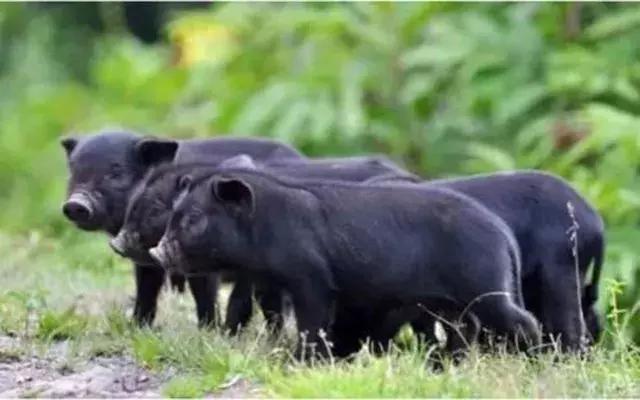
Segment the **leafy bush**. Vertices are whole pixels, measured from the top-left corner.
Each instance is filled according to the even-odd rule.
[[[69,4],[55,13],[31,5],[13,4],[0,5],[0,92],[9,94],[0,98],[0,184],[6,189],[0,195],[2,229],[20,232],[36,229],[52,235],[70,235],[58,209],[64,190],[64,159],[56,140],[61,133],[92,130],[115,123],[149,133],[185,137],[235,133],[270,136],[295,144],[310,155],[384,152],[427,178],[517,168],[541,168],[562,175],[596,205],[605,218],[609,237],[605,276],[625,283],[618,307],[632,309],[640,296],[640,256],[636,248],[640,218],[639,154],[640,68],[637,44],[640,39],[640,8],[630,4],[484,4],[400,3],[304,4],[217,4],[206,10],[176,13],[166,25],[166,42],[142,44],[117,27],[119,5],[104,6],[96,16],[114,28],[101,33],[74,22]],[[640,342],[640,324],[636,315],[629,331]],[[600,305],[612,304],[609,296]]]

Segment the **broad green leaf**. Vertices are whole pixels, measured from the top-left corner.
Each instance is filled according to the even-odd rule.
[[[299,99],[287,107],[280,118],[276,122],[272,131],[273,136],[285,142],[293,142],[297,136],[303,136],[307,134],[308,124],[306,124],[308,117],[312,110],[311,106],[306,99]]]
[[[341,84],[340,119],[340,125],[345,135],[352,137],[359,135],[365,127],[366,121],[362,102],[363,98],[363,91],[362,86],[363,72],[361,67],[357,65],[352,65],[344,71]]]
[[[533,84],[523,86],[508,94],[508,101],[499,102],[495,112],[495,122],[499,125],[504,125],[516,119],[525,117],[529,111],[540,102],[544,100],[548,95],[545,87],[541,85]]]
[[[597,20],[591,25],[585,29],[585,36],[591,40],[600,40],[610,36],[622,33],[628,30],[640,27],[640,10],[636,7],[624,7]]]
[[[430,73],[417,73],[411,74],[401,88],[399,96],[400,100],[405,104],[410,104],[421,97],[426,97],[431,95],[437,80],[436,74],[432,72]]]
[[[278,83],[268,87],[259,92],[250,99],[239,114],[234,123],[233,132],[250,133],[258,133],[263,130],[268,123],[274,118],[279,109],[287,100],[292,98],[292,92],[296,88],[289,83]]]
[[[407,51],[401,58],[401,62],[405,69],[418,68],[428,68],[441,69],[450,68],[466,57],[470,53],[470,48],[464,46],[460,47],[428,44],[425,44],[417,48]]]
[[[328,140],[330,134],[332,129],[335,129],[337,121],[336,120],[336,110],[329,93],[325,92],[319,96],[316,100],[309,116],[310,121],[310,125],[308,133],[314,140],[319,141]]]
[[[472,143],[467,145],[466,152],[470,158],[469,162],[481,168],[486,171],[497,170],[511,170],[516,169],[516,163],[512,156],[503,150],[496,147],[480,143]]]

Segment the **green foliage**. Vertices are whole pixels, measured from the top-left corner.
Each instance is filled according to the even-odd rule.
[[[210,375],[188,375],[175,378],[165,385],[163,389],[164,395],[170,398],[199,398],[211,393],[215,392],[221,381],[220,376]]]
[[[445,361],[442,373],[434,373],[425,366],[425,353],[414,349],[412,351],[392,352],[384,357],[374,357],[366,352],[362,353],[351,363],[334,363],[313,368],[301,367],[272,371],[265,380],[270,393],[286,397],[309,398],[321,396],[331,398],[465,397],[546,397],[550,396],[573,397],[591,396],[601,397],[614,386],[621,393],[632,393],[639,389],[633,379],[640,373],[637,353],[603,352],[599,349],[591,353],[588,360],[571,357],[559,358],[557,354],[548,354],[528,359],[506,354],[481,355],[472,350],[467,360],[458,365]],[[623,365],[630,376],[625,376],[615,373],[613,365]]]
[[[51,310],[46,310],[40,317],[36,334],[37,337],[47,340],[63,340],[76,337],[83,334],[88,324],[88,320],[84,316],[77,314],[74,308],[70,308],[59,313]]]
[[[127,336],[134,327],[135,324],[128,318],[122,310],[114,306],[107,310],[105,314],[108,335],[114,338],[122,337],[123,336]]]
[[[640,120],[639,8],[633,4],[564,3],[445,4],[441,3],[251,4],[231,3],[174,15],[164,28],[168,40],[154,45],[141,44],[118,26],[120,5],[106,5],[90,16],[111,28],[102,33],[74,22],[74,12],[89,16],[88,12],[68,6],[51,12],[26,4],[0,4],[0,92],[10,94],[0,97],[0,186],[0,223],[5,231],[25,233],[34,230],[61,237],[70,244],[80,236],[64,221],[58,208],[64,196],[65,162],[57,137],[72,131],[82,132],[116,124],[155,134],[185,137],[236,133],[274,137],[294,144],[310,155],[384,152],[427,178],[518,168],[540,168],[564,176],[600,210],[607,224],[608,242],[605,277],[624,283],[617,308],[635,311],[629,317],[628,334],[640,342],[640,324],[637,312],[640,295],[640,255],[637,250],[640,215],[640,135],[637,131]],[[83,263],[81,250],[72,259],[74,265],[113,269],[113,257],[102,255]],[[611,312],[612,297],[603,288],[600,306]]]
[[[146,334],[135,336],[132,344],[133,352],[137,359],[144,365],[150,367],[157,367],[160,361],[163,361],[162,356],[163,351],[165,350],[163,345],[158,338],[150,334]]]

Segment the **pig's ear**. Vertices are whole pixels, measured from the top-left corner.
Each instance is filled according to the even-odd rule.
[[[178,148],[178,142],[174,140],[167,140],[151,138],[142,138],[136,145],[135,150],[139,159],[145,167],[151,167],[159,164],[173,161]]]
[[[249,155],[245,154],[242,154],[229,158],[225,160],[221,163],[219,165],[220,168],[227,168],[225,169],[237,168],[254,170],[258,168],[257,167],[253,160]]]
[[[231,207],[236,210],[244,210],[250,215],[252,215],[255,209],[255,199],[253,191],[250,185],[241,179],[235,178],[226,178],[221,177],[217,178],[214,178],[211,183],[211,189],[213,196],[223,203]]]
[[[64,149],[67,155],[67,158],[71,154],[77,145],[79,140],[74,137],[68,136],[61,138],[60,143]]]

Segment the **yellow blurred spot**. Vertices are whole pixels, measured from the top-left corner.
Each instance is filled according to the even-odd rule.
[[[223,61],[233,54],[235,47],[235,42],[232,33],[230,29],[204,16],[190,16],[181,18],[172,23],[169,28],[169,36],[174,48],[174,64],[181,67],[187,67],[199,63],[214,63]]]

